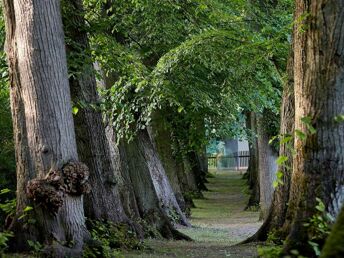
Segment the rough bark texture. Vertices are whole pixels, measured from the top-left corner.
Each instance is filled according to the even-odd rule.
[[[136,138],[130,143],[126,144],[125,148],[129,170],[130,179],[134,189],[135,195],[141,216],[145,219],[151,219],[150,216],[157,218],[158,228],[161,228],[160,223],[165,224],[164,217],[167,217],[171,221],[189,226],[190,225],[180,208],[175,197],[160,160],[151,142],[148,132],[145,130],[139,132]],[[165,216],[159,218],[160,214],[156,217],[155,212],[159,213],[162,211]],[[166,232],[160,232],[164,235]]]
[[[250,155],[249,164],[246,176],[247,176],[248,184],[251,191],[249,201],[247,205],[246,209],[259,205],[260,196],[259,185],[259,173],[258,168],[259,170],[258,157],[258,145],[256,136],[257,132],[257,128],[256,115],[254,112],[248,112],[247,117],[247,121],[246,123],[247,127],[251,132],[252,136],[249,142],[249,151]]]
[[[112,141],[111,152],[118,164],[120,164],[120,171],[117,171],[120,180],[119,185],[123,206],[128,216],[134,220],[139,220],[143,219],[147,225],[158,230],[164,238],[189,239],[189,238],[175,230],[172,223],[179,223],[188,226],[190,225],[179,206],[154,145],[152,142],[147,130],[141,130],[130,144],[122,140],[118,146],[115,145],[116,139],[113,129],[108,125],[107,132],[107,138]],[[116,80],[117,75],[113,74],[105,79],[105,87],[110,88]],[[146,224],[142,226],[148,230]]]
[[[162,163],[178,203],[183,212],[186,212],[187,210],[186,202],[185,202],[182,190],[177,171],[178,170],[178,166],[176,158],[174,156],[172,146],[171,133],[164,122],[162,117],[160,113],[156,111],[153,117],[151,126],[150,135],[157,151],[160,159]]]
[[[82,192],[76,192],[68,187],[82,186],[87,180],[87,167],[82,167],[86,169],[83,180],[76,178],[72,179],[63,167],[70,161],[77,161],[77,154],[68,81],[64,39],[59,1],[41,1],[20,0],[16,1],[3,1],[6,23],[7,41],[6,45],[10,70],[11,86],[11,96],[16,146],[18,184],[17,189],[17,215],[21,214],[25,206],[29,203],[27,192],[31,192],[36,199],[33,203],[36,222],[34,226],[40,233],[29,231],[24,235],[26,225],[22,221],[14,220],[12,227],[15,232],[14,248],[18,251],[27,248],[27,239],[43,241],[47,246],[46,251],[55,257],[62,257],[66,255],[77,257],[81,255],[84,240],[89,238],[84,219]],[[54,185],[65,184],[63,191]],[[68,170],[78,176],[78,171]],[[57,205],[51,208],[46,205]],[[49,177],[55,173],[57,177]],[[37,203],[38,199],[44,202]],[[34,187],[27,189],[28,185]],[[35,182],[38,187],[34,188]]]
[[[276,178],[277,166],[276,162],[277,154],[269,144],[270,137],[266,129],[265,125],[265,121],[262,116],[258,116],[257,119],[258,148],[259,166],[259,178],[260,200],[261,218],[266,220],[271,205],[274,191],[273,183]]]
[[[343,246],[344,240],[344,208],[343,206],[341,213],[339,214],[336,222],[332,229],[331,233],[327,239],[323,249],[321,252],[321,258],[331,258],[344,257],[344,244]]]
[[[140,219],[140,215],[134,192],[133,186],[130,181],[129,170],[125,149],[126,143],[122,140],[118,145],[114,130],[112,126],[111,118],[107,117],[104,117],[105,122],[106,126],[105,128],[107,140],[109,144],[109,148],[116,181],[116,185],[120,196],[121,203],[126,215],[133,221],[136,221]],[[108,89],[112,87],[117,80],[117,76],[114,74],[110,74],[107,76],[103,75],[103,81],[98,82],[101,87]],[[101,68],[96,63],[95,67],[100,74],[101,72]],[[136,232],[141,235],[143,232]]]
[[[343,201],[343,180],[344,174],[343,170],[344,156],[344,123],[336,122],[335,117],[344,113],[344,39],[344,5],[342,1],[331,0],[303,1],[296,1],[295,20],[300,21],[294,33],[294,71],[295,93],[295,129],[305,132],[308,136],[305,141],[296,136],[295,145],[296,154],[293,161],[293,171],[290,196],[289,209],[294,212],[293,221],[285,250],[297,249],[308,255],[312,254],[310,250],[305,247],[309,237],[307,230],[303,225],[315,212],[316,196],[323,200],[327,210],[336,217]],[[316,133],[311,135],[305,123],[301,122],[302,117],[310,117],[312,126],[316,129]],[[305,19],[300,18],[307,14]]]
[[[92,190],[89,194],[85,195],[85,212],[87,217],[91,219],[104,220],[115,222],[127,222],[128,219],[123,209],[118,190],[116,177],[114,163],[111,159],[116,157],[111,157],[109,142],[106,136],[105,126],[102,120],[102,113],[94,108],[99,102],[99,98],[96,87],[95,75],[92,62],[86,55],[84,65],[80,67],[72,68],[77,70],[69,71],[74,74],[70,79],[70,85],[72,100],[78,107],[79,102],[84,104],[79,110],[74,117],[75,128],[78,152],[81,161],[88,165],[90,172],[90,182]],[[65,7],[69,11],[65,15],[65,29],[66,35],[72,42],[67,45],[67,53],[72,56],[83,56],[89,47],[83,14],[82,0],[73,0],[64,2]],[[72,10],[74,15],[69,15]]]

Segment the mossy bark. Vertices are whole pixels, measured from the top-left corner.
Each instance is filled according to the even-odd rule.
[[[324,246],[321,252],[321,258],[335,258],[344,257],[344,207],[343,207],[340,214],[339,214],[336,222],[333,227],[329,236],[326,241]]]

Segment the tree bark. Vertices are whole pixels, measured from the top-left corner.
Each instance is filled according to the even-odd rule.
[[[39,1],[23,0],[13,1],[3,0],[6,24],[7,40],[6,46],[10,71],[11,89],[11,101],[14,125],[18,182],[17,189],[17,216],[12,225],[16,235],[11,247],[19,251],[27,248],[27,240],[42,241],[46,246],[45,251],[55,257],[71,256],[76,257],[81,256],[84,240],[89,240],[89,234],[86,229],[83,208],[83,193],[87,190],[88,168],[78,161],[71,107],[71,102],[68,81],[64,38],[59,1]],[[36,219],[33,232],[27,220],[19,220],[18,218],[29,203],[35,208],[29,217]]]
[[[172,135],[164,121],[161,114],[157,110],[152,118],[151,131],[150,135],[153,143],[158,153],[160,159],[162,163],[178,203],[183,212],[189,212],[186,203],[184,199],[183,193],[179,179],[177,171],[178,167],[177,161],[174,155],[172,147],[172,141],[171,139]]]
[[[123,180],[120,185],[122,201],[126,210],[131,214],[131,217],[138,219],[137,214],[142,219],[155,227],[160,232],[162,236],[167,238],[184,239],[190,240],[190,238],[174,229],[173,223],[181,224],[186,226],[190,226],[189,222],[180,208],[168,179],[166,173],[149,134],[147,129],[138,132],[133,141],[128,143],[121,139],[119,146],[115,146],[115,135],[110,125],[108,129],[108,138],[113,140],[112,153],[120,153],[121,170]],[[117,78],[115,73],[105,78],[105,85],[108,89],[113,85]]]
[[[103,122],[101,112],[95,108],[99,102],[99,97],[97,92],[95,74],[92,61],[90,57],[86,56],[83,64],[76,68],[70,65],[73,76],[69,77],[72,100],[76,105],[83,102],[83,105],[74,117],[76,138],[79,156],[81,161],[88,165],[90,172],[90,182],[92,190],[89,194],[85,195],[85,212],[87,217],[91,219],[101,220],[105,220],[117,223],[122,222],[129,222],[123,208],[118,190],[118,184],[115,172],[115,164],[111,159],[117,158],[111,155],[109,142],[106,136],[105,126]],[[67,53],[72,56],[76,56],[83,57],[89,48],[87,33],[85,29],[84,12],[81,0],[64,1],[64,4],[68,11],[64,16],[66,36],[72,41],[67,46]],[[73,14],[71,17],[71,10]]]
[[[152,144],[147,131],[142,129],[131,143],[126,144],[125,148],[126,154],[129,164],[129,174],[134,190],[141,216],[145,219],[146,217],[151,222],[149,217],[155,217],[154,213],[162,211],[165,216],[158,219],[164,222],[164,217],[166,217],[173,222],[188,226],[190,225],[180,208],[175,197],[160,160]],[[162,228],[162,226],[158,224],[158,228]],[[161,232],[163,236],[166,232]]]
[[[332,0],[318,0],[316,1],[296,1],[295,16],[296,21],[301,21],[294,32],[294,54],[295,106],[295,128],[307,134],[306,140],[296,136],[295,143],[296,154],[293,161],[293,170],[289,206],[290,211],[294,213],[291,230],[286,242],[285,251],[296,249],[301,250],[301,254],[312,255],[312,250],[306,248],[304,244],[308,241],[310,236],[303,225],[316,211],[316,197],[320,198],[324,203],[328,212],[336,217],[343,201],[344,130],[344,124],[335,121],[335,117],[343,114],[344,98],[344,43],[343,39],[344,31],[344,2]],[[309,117],[311,125],[316,129],[315,133],[311,134],[306,123],[300,120],[305,117]]]
[[[267,131],[265,124],[266,123],[263,116],[258,116],[257,119],[258,148],[259,170],[259,179],[260,199],[261,219],[266,219],[271,205],[274,191],[273,183],[276,178],[277,166],[276,162],[277,154],[269,144],[270,137]]]
[[[247,169],[248,183],[249,187],[251,191],[249,201],[247,205],[246,209],[259,205],[260,196],[259,183],[259,174],[258,167],[259,169],[258,156],[258,144],[256,135],[257,133],[257,129],[256,114],[253,112],[248,112],[247,117],[247,124],[246,122],[247,127],[251,132],[251,136],[249,142],[249,154],[250,154],[248,170]]]

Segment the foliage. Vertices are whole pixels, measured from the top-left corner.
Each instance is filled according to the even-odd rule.
[[[40,242],[36,241],[29,240],[27,241],[28,243],[29,248],[30,246],[31,252],[31,253],[37,257],[37,256],[39,257],[40,256],[42,251],[44,247]]]
[[[0,181],[1,187],[8,187],[14,190],[15,181],[15,177],[14,170],[15,172],[14,149],[13,140],[12,123],[10,110],[9,93],[9,88],[8,73],[5,54],[3,50],[5,37],[5,26],[2,14],[2,8],[0,3],[0,173]]]
[[[97,221],[88,221],[92,238],[99,244],[92,246],[88,246],[84,253],[84,257],[103,257],[107,258],[114,257],[120,257],[120,253],[117,249],[121,248],[134,249],[138,249],[142,248],[142,244],[137,238],[135,232],[130,229],[127,224],[115,224],[111,222]]]
[[[16,204],[16,200],[14,199],[10,199],[6,198],[4,202],[0,204],[0,210],[2,211],[1,218],[4,222],[6,216],[12,216],[15,212]],[[5,251],[7,247],[7,243],[13,235],[14,234],[10,231],[4,230],[3,226],[2,228],[1,226],[0,229],[4,231],[0,231],[0,255]],[[0,192],[0,196],[8,195],[11,191],[8,189],[2,189]]]
[[[1,198],[5,201],[1,203],[0,204],[0,208],[2,211],[7,216],[12,216],[15,214],[16,206],[16,199],[12,197],[11,190],[6,188],[0,190],[0,197],[8,195],[7,196],[6,198]]]
[[[7,244],[11,237],[13,237],[13,233],[9,231],[2,231],[4,232],[0,232],[0,255],[6,250],[8,246]]]
[[[259,257],[267,258],[271,258],[280,257],[282,253],[283,246],[279,245],[269,245],[265,246],[258,246],[257,248]]]
[[[307,129],[303,131],[296,129],[290,134],[279,135],[275,136],[270,139],[269,144],[272,144],[276,142],[280,145],[285,145],[286,149],[294,156],[297,152],[293,145],[295,137],[296,138],[297,138],[304,142],[305,140],[306,142],[307,137],[316,133],[316,129],[313,126],[311,122],[311,118],[308,116],[306,116],[301,118],[301,122],[305,125],[306,128]],[[287,165],[288,157],[283,155],[280,155],[277,160],[276,162],[279,167],[283,167],[288,170],[289,170],[293,169],[291,167]],[[279,185],[283,185],[283,172],[279,169],[276,174],[277,178],[276,179],[273,183],[274,188],[278,187]]]
[[[291,19],[291,1],[282,0],[275,8],[269,8],[269,15],[258,12],[252,12],[252,6],[245,1],[195,0],[182,1],[174,0],[164,1],[160,0],[148,1],[105,1],[85,0],[84,3],[93,59],[99,66],[99,75],[105,75],[106,89],[102,86],[102,108],[114,127],[118,138],[132,139],[136,132],[148,126],[156,109],[166,116],[166,121],[174,131],[175,152],[187,152],[204,146],[210,138],[245,135],[243,110],[262,112],[264,108],[278,115],[281,84],[288,50]],[[252,27],[253,20],[262,28],[258,31]]]
[[[304,225],[308,230],[309,235],[311,236],[309,241],[308,242],[309,245],[313,248],[314,252],[317,257],[320,256],[320,251],[324,243],[326,238],[330,235],[331,227],[335,220],[333,216],[332,216],[325,210],[325,206],[321,199],[320,198],[316,198],[317,204],[315,208],[316,208],[317,212],[311,217],[307,223],[304,223]]]

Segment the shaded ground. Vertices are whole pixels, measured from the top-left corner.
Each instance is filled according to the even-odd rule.
[[[204,193],[205,199],[199,200],[195,200],[196,208],[192,209],[192,214],[190,220],[193,228],[179,228],[180,231],[188,235],[196,241],[192,242],[178,241],[148,240],[144,243],[148,246],[147,250],[124,253],[124,257],[187,257],[202,258],[208,257],[212,258],[219,257],[257,257],[257,247],[253,244],[247,245],[231,246],[245,239],[249,236],[255,233],[261,224],[258,220],[259,212],[248,211],[244,211],[245,206],[248,198],[244,181],[239,173],[227,171],[216,172],[215,178],[210,178],[208,186],[210,191]]]

